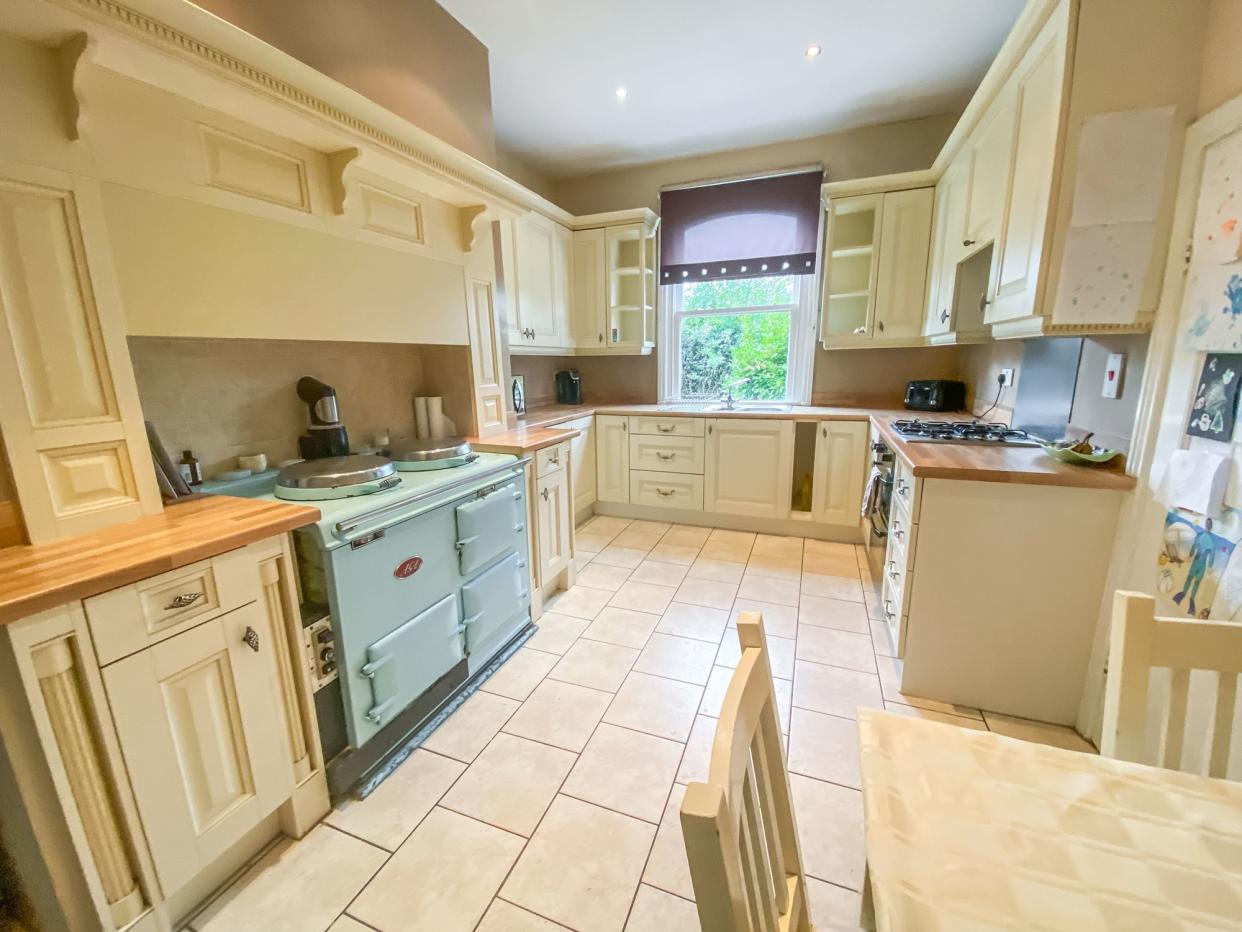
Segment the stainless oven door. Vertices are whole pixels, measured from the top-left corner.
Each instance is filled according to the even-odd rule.
[[[878,586],[883,577],[883,572],[886,556],[889,513],[893,487],[893,475],[891,463],[882,463],[879,489],[864,520],[865,546],[873,583]]]

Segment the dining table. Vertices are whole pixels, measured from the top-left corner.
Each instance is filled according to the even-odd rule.
[[[1242,783],[1103,757],[873,709],[859,709],[858,722],[866,848],[863,924],[885,932],[983,932],[987,930],[1047,930],[1051,932],[1202,930],[1242,930]]]

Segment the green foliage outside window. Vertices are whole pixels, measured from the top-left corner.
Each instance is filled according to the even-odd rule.
[[[790,311],[782,310],[735,314],[718,314],[686,317],[681,320],[680,335],[682,372],[680,392],[682,398],[716,397],[731,388],[735,398],[746,400],[781,400],[785,399],[789,343]],[[686,284],[683,288],[683,309],[688,311],[727,308],[749,308],[788,305],[796,301],[796,283],[791,275],[777,277],[727,280]]]

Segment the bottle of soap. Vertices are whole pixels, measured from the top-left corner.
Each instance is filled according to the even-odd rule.
[[[180,471],[182,476],[189,485],[194,486],[200,485],[203,481],[201,463],[193,455],[192,451],[188,449],[183,451],[183,456],[178,465]]]

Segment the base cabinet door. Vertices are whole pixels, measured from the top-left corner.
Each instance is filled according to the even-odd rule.
[[[285,737],[275,651],[280,649],[262,602],[254,602],[110,665],[103,670],[105,687],[156,871],[166,896],[180,889],[288,798],[294,786]]]
[[[563,425],[579,430],[579,435],[570,441],[570,457],[574,516],[580,515],[593,506],[596,500],[597,471],[596,466],[595,426],[593,417],[588,417]]]
[[[825,421],[820,424],[816,440],[812,502],[813,519],[817,522],[836,525],[858,525],[860,521],[860,507],[865,474],[869,424],[864,421]]]
[[[721,418],[707,421],[704,481],[704,511],[768,518],[787,518],[790,510],[794,431],[792,421]]]
[[[595,427],[596,439],[597,500],[603,502],[628,503],[630,490],[628,432],[627,417],[598,414]]]
[[[538,541],[540,577],[542,587],[568,566],[570,558],[570,537],[572,504],[569,499],[569,487],[566,470],[562,469],[537,480]]]

